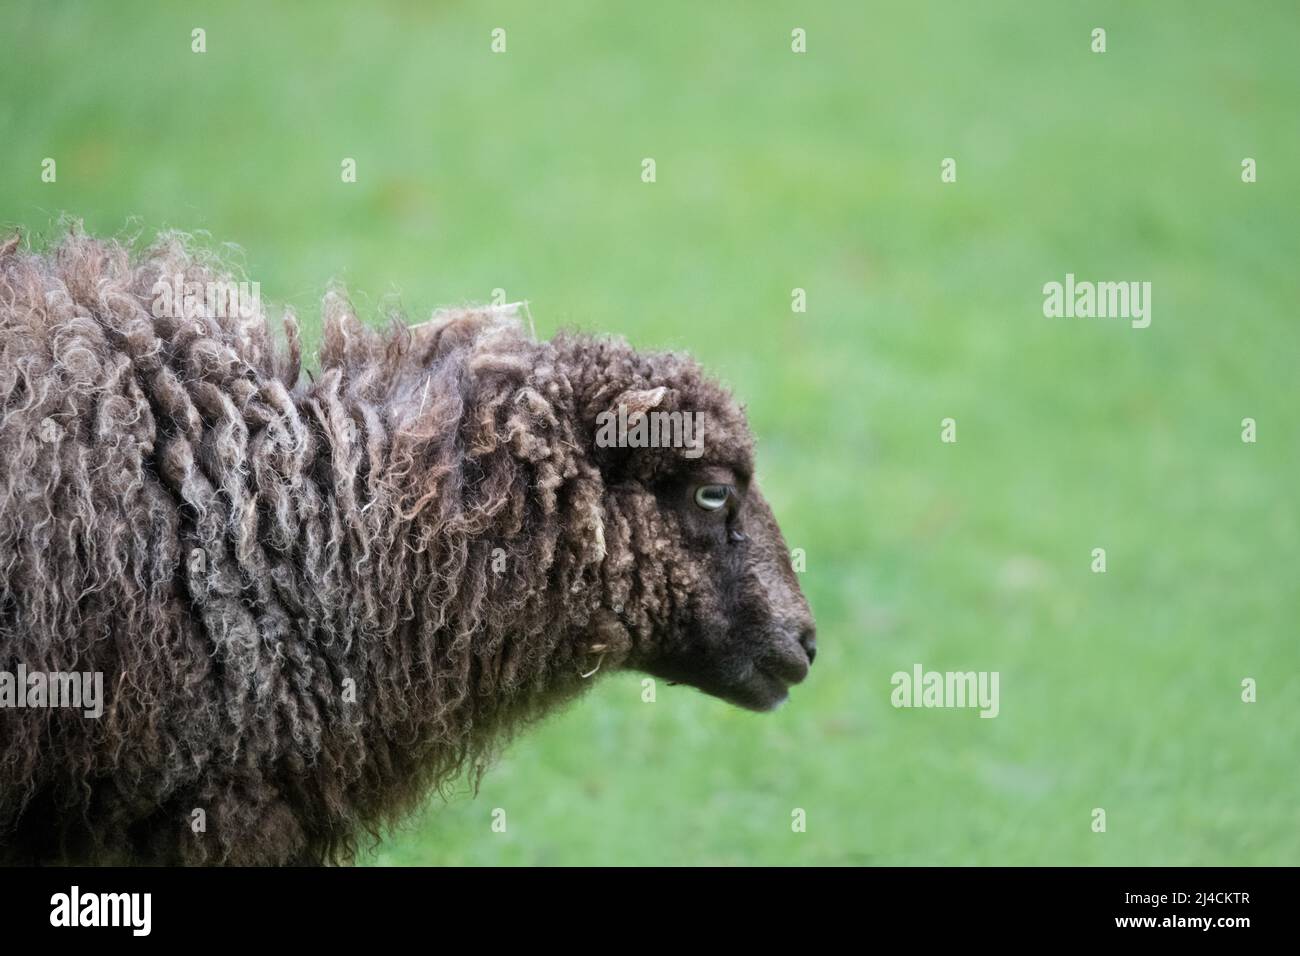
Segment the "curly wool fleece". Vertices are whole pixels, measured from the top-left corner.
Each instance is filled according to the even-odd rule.
[[[752,440],[734,401],[681,355],[640,355],[620,341],[569,335],[537,343],[511,318],[490,310],[439,314],[430,323],[378,332],[363,327],[342,295],[327,295],[318,377],[301,377],[297,323],[285,315],[286,346],[275,347],[260,302],[252,319],[214,314],[204,306],[181,318],[153,315],[159,281],[228,282],[218,268],[167,237],[135,261],[123,246],[73,232],[48,254],[24,252],[15,236],[0,246],[0,668],[103,673],[108,703],[100,720],[67,709],[0,709],[0,858],[12,860],[186,863],[316,862],[353,857],[358,832],[376,833],[462,770],[477,775],[494,744],[556,702],[578,694],[593,666],[618,667],[686,604],[700,565],[667,557],[653,511],[609,493],[586,432],[596,412],[629,385],[666,383],[708,411],[712,441],[747,466]]]

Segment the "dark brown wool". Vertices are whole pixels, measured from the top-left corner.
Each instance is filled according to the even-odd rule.
[[[0,670],[102,672],[105,710],[97,721],[72,708],[0,709],[0,860],[49,862],[266,863],[349,860],[359,833],[375,833],[464,770],[472,777],[509,733],[592,684],[582,675],[635,666],[757,708],[771,706],[808,669],[812,624],[769,510],[750,483],[752,442],[740,408],[684,355],[637,353],[619,340],[566,335],[538,343],[512,318],[491,310],[441,314],[423,325],[375,331],[362,326],[341,294],[327,296],[318,374],[303,375],[296,320],[285,314],[286,345],[275,345],[265,315],[221,317],[205,306],[180,318],[153,315],[158,280],[207,283],[228,277],[177,239],[165,239],[142,255],[74,232],[48,253],[25,252],[16,237],[0,241]],[[690,462],[676,449],[601,449],[593,443],[596,415],[621,401],[703,412],[707,455]],[[748,496],[725,539],[674,496],[691,475],[720,476]]]

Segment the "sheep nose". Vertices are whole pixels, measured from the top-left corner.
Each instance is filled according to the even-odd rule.
[[[809,626],[800,631],[799,642],[807,654],[809,665],[815,661],[817,647],[815,637],[815,627]]]

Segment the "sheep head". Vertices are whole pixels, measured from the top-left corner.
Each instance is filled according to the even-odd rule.
[[[816,652],[814,620],[791,565],[782,533],[754,478],[753,439],[744,415],[734,398],[686,355],[637,352],[619,340],[562,339],[557,343],[574,386],[579,420],[587,424],[589,448],[605,483],[606,600],[633,636],[623,665],[675,683],[683,683],[751,710],[771,710],[787,699],[789,686],[805,679]]]

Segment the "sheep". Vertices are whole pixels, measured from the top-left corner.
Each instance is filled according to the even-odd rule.
[[[232,281],[219,261],[169,234],[141,253],[73,229],[46,252],[27,250],[16,235],[0,243],[0,668],[9,676],[7,700],[0,693],[0,862],[315,865],[354,861],[362,837],[379,837],[430,793],[460,779],[476,783],[493,756],[516,732],[620,668],[687,685],[753,710],[773,709],[806,674],[815,654],[814,623],[775,519],[753,480],[753,439],[738,403],[685,354],[637,352],[618,338],[568,333],[537,342],[506,309],[451,309],[418,326],[364,327],[341,291],[325,296],[317,374],[303,374],[298,323],[286,310],[279,344],[259,301],[226,311],[204,297],[167,297],[162,290],[179,277],[185,289]],[[700,447],[597,440],[602,415],[637,423],[651,411],[699,416]],[[12,676],[100,675],[102,709],[40,706]]]

